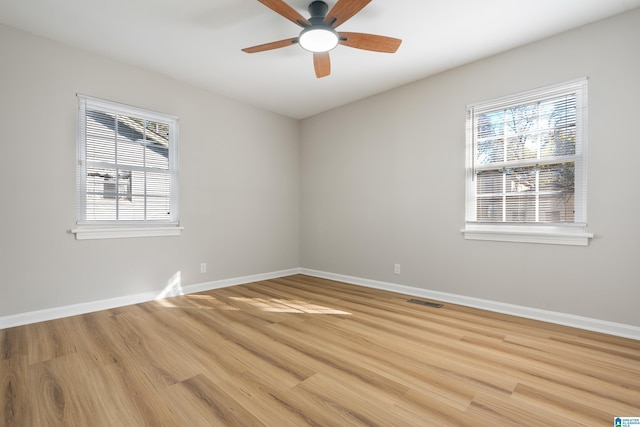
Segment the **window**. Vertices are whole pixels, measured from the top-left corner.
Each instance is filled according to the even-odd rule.
[[[472,105],[467,107],[466,212],[465,238],[469,239],[586,245],[591,235],[585,231],[587,216],[586,193],[586,151],[587,79],[579,80]]]
[[[178,219],[177,152],[178,119],[174,117],[78,94],[79,109],[77,152],[77,228],[73,231],[77,239],[169,235],[178,235],[180,230]]]

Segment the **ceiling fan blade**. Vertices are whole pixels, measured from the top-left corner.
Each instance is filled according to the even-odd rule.
[[[330,75],[330,59],[329,52],[317,52],[313,54],[314,64],[315,73],[317,78],[321,78]]]
[[[311,25],[311,23],[294,9],[282,0],[258,0],[258,1],[292,22],[302,27],[307,27]]]
[[[340,25],[352,17],[365,7],[372,0],[339,0],[327,14],[324,20],[324,24],[329,25],[334,28],[338,27]]]
[[[266,51],[285,47],[290,46],[298,42],[298,37],[272,42],[242,49],[245,53],[254,53]]]
[[[403,40],[395,38],[371,34],[347,32],[339,32],[340,39],[339,43],[344,46],[378,52],[389,53],[395,53]]]

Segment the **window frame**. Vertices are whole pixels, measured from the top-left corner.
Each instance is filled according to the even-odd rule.
[[[466,118],[465,209],[465,226],[461,230],[466,240],[483,240],[513,242],[574,245],[587,246],[593,235],[587,229],[587,108],[588,78],[578,79],[468,105],[466,109],[467,114]],[[576,153],[570,157],[575,166],[575,216],[573,222],[558,223],[542,222],[478,222],[476,215],[476,177],[480,169],[476,165],[476,118],[478,114],[539,102],[555,96],[561,96],[576,93]]]
[[[78,114],[76,150],[76,228],[69,231],[75,235],[76,240],[115,238],[168,236],[179,236],[184,228],[180,226],[179,217],[178,170],[178,143],[179,121],[177,117],[141,108],[80,94],[77,94],[78,108]],[[87,113],[89,109],[105,113],[121,115],[168,125],[169,129],[168,142],[168,167],[164,173],[170,176],[169,194],[170,216],[167,220],[151,220],[146,218],[142,220],[87,220],[87,170],[91,163],[95,166],[96,162],[90,162],[86,160],[87,146]],[[146,173],[153,171],[153,167],[144,166],[136,168]],[[118,169],[123,165],[118,164],[116,159],[112,165]],[[148,199],[145,191],[145,207]]]

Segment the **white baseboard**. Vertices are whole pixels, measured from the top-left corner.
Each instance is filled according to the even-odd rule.
[[[183,295],[259,281],[282,277],[300,273],[299,267],[291,269],[239,277],[220,280],[185,286],[181,287],[178,281],[177,285],[179,292],[174,290],[168,295],[165,290],[154,291],[95,301],[64,306],[0,317],[0,329],[2,329],[83,314],[156,300],[168,296]]]
[[[173,291],[170,295],[189,294],[287,276],[296,274],[300,274],[344,282],[361,286],[384,290],[445,302],[538,320],[623,337],[640,340],[640,327],[545,310],[493,301],[385,282],[303,268],[294,268],[285,270],[206,282],[180,287],[178,292]],[[66,317],[156,300],[166,295],[165,290],[160,290],[132,295],[35,311],[0,317],[0,329],[18,326]]]
[[[408,286],[385,282],[302,268],[299,273],[303,274],[377,289],[390,291],[445,302],[497,312],[562,325],[633,339],[640,340],[640,327],[585,317],[522,306],[446,293]]]

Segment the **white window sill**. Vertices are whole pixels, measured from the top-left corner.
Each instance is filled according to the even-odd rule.
[[[477,224],[468,223],[462,231],[466,240],[477,240],[532,243],[587,246],[593,234],[586,232],[585,227],[578,225],[539,225],[499,225]]]
[[[119,226],[79,226],[78,228],[70,230],[71,233],[75,234],[76,240],[108,239],[115,238],[157,237],[170,236],[179,236],[184,228],[179,226],[153,226],[141,227]]]

